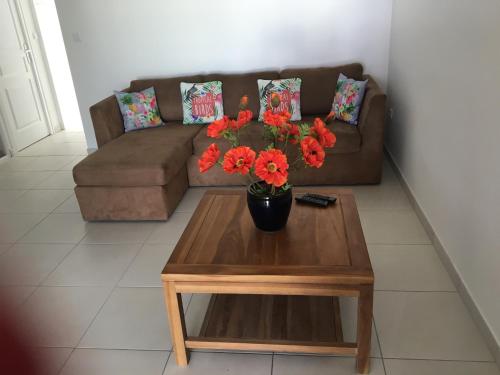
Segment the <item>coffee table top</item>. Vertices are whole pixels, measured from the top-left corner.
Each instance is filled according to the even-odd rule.
[[[211,190],[206,192],[174,250],[162,273],[162,280],[192,281],[275,282],[329,284],[373,284],[373,273],[353,194],[350,189],[317,188],[319,189],[294,188],[294,194],[306,192],[315,192],[337,196],[337,204],[324,208],[297,204],[294,200],[287,226],[283,230],[273,233],[262,232],[255,227],[247,207],[245,190]]]

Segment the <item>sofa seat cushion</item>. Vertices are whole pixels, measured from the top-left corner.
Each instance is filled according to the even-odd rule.
[[[326,126],[336,134],[337,142],[333,149],[326,149],[326,153],[351,153],[360,151],[361,145],[361,136],[357,127],[340,121],[333,121]],[[259,151],[266,147],[267,143],[262,139],[263,129],[263,123],[252,121],[247,127],[241,130],[240,135],[241,144],[250,147],[255,150]],[[193,141],[193,154],[200,157],[204,150],[212,143],[216,143],[223,153],[229,149],[229,143],[223,138],[217,139],[211,138],[206,135],[206,125],[196,136]],[[302,120],[294,123],[307,123],[312,124],[315,116],[306,116]]]
[[[241,145],[248,146],[257,151],[262,149],[268,144],[262,138],[262,123],[253,121],[247,126],[240,130],[240,141]],[[207,126],[203,126],[203,128],[195,137],[193,141],[194,155],[199,156],[207,149],[210,144],[214,143],[219,146],[222,156],[230,147],[228,141],[223,138],[214,139],[207,136]]]
[[[73,172],[75,183],[80,186],[162,186],[168,184],[181,168],[185,168],[185,164],[192,153],[192,137],[201,129],[193,129],[192,127],[174,126],[167,125],[165,128],[149,129],[128,133],[106,144],[80,162],[74,167]],[[187,128],[182,132],[180,128]]]
[[[159,145],[176,144],[182,144],[189,148],[192,153],[193,138],[202,130],[202,127],[194,125],[192,126],[182,125],[182,121],[176,121],[172,122],[169,122],[163,127],[142,130],[128,133],[121,136],[120,138],[124,137],[129,142],[140,145],[143,144],[155,144]]]

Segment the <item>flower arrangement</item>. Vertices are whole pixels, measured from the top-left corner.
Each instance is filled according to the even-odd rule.
[[[307,123],[295,124],[290,123],[291,114],[286,111],[280,112],[276,110],[280,104],[280,96],[274,92],[271,96],[271,108],[264,113],[263,120],[263,137],[269,142],[265,149],[257,152],[246,146],[240,144],[240,133],[250,122],[253,116],[252,112],[248,108],[248,96],[242,96],[240,103],[240,110],[236,119],[231,119],[227,116],[210,124],[207,129],[207,136],[214,138],[223,138],[228,141],[231,147],[221,158],[221,152],[217,144],[213,143],[204,151],[198,162],[200,172],[204,173],[216,165],[220,165],[227,174],[238,174],[249,177],[251,183],[250,188],[253,195],[274,196],[290,190],[291,186],[288,182],[289,171],[303,166],[308,167],[319,168],[323,165],[325,158],[325,148],[333,148],[336,142],[336,136],[326,127],[326,123],[334,117],[334,113],[330,113],[325,119],[316,118],[311,126]],[[291,145],[299,148],[298,156],[290,163],[287,158],[287,150]]]

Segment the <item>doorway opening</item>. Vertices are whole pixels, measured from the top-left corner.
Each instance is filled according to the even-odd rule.
[[[43,138],[62,130],[82,132],[83,128],[61,30],[54,0],[0,0],[0,70],[0,149],[5,153],[13,155]]]
[[[59,109],[63,126],[66,131],[83,131],[83,127],[76,96],[68,60],[58,16],[54,0],[33,0],[33,5],[46,56]]]

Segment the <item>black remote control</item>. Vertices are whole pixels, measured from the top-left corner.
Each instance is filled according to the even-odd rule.
[[[298,202],[312,205],[320,207],[327,207],[329,203],[327,200],[321,199],[316,198],[304,195],[302,196],[295,197],[295,200]]]
[[[305,196],[311,197],[313,198],[325,200],[333,204],[336,202],[337,198],[319,194],[310,193],[306,193]]]

